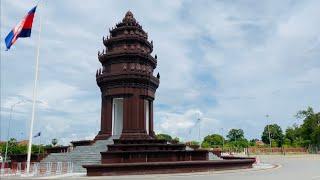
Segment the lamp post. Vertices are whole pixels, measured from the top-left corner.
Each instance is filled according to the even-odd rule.
[[[268,130],[269,142],[269,148],[271,153],[271,146],[272,148],[271,143],[271,138],[270,129],[269,125],[270,127],[269,123],[269,121],[267,125]],[[266,117],[268,121],[269,116],[268,113],[266,116]]]
[[[201,132],[200,119],[201,121],[200,116],[197,120],[199,130],[198,128],[198,141],[201,149],[201,137],[200,130]]]
[[[5,153],[4,162],[8,161],[7,160],[7,158],[8,144],[9,146],[8,141],[9,143],[10,130],[12,118],[12,114],[15,106],[22,103],[23,102],[25,101],[23,100],[21,100],[15,103],[16,104],[11,105],[10,114],[10,118],[8,124],[7,135],[7,139]]]
[[[198,120],[199,126],[198,137],[200,145],[201,148],[201,133],[200,135],[201,132],[200,119],[199,117]]]
[[[221,128],[221,132],[223,140],[222,138],[223,141],[222,142],[222,152],[224,148],[224,135],[223,128]]]
[[[197,121],[199,127],[198,132],[198,139],[200,146],[201,149],[201,123],[200,125],[201,121],[201,117],[200,119],[201,114],[202,113],[198,112],[198,116]]]

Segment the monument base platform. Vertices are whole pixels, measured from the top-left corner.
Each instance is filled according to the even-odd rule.
[[[112,136],[109,134],[103,134],[99,132],[97,136],[96,134],[96,138],[95,136],[94,141],[99,140],[106,140],[110,138]]]
[[[209,155],[207,150],[186,150],[186,144],[169,144],[166,140],[152,139],[113,139],[114,143],[107,145],[107,151],[101,153],[101,163],[97,164],[85,165],[82,166],[87,170],[87,176],[99,176],[122,175],[148,174],[171,173],[204,172],[202,171],[250,168],[255,161],[255,158],[225,157],[220,157],[224,160],[209,160]]]
[[[153,174],[158,174],[181,173],[199,172],[214,171],[223,170],[242,169],[251,168],[253,163],[255,162],[255,158],[243,158],[239,159],[219,160],[190,161],[170,162],[156,162],[134,163],[124,163],[110,164],[88,165],[82,166],[87,169],[87,176],[101,176],[124,175],[130,175]]]

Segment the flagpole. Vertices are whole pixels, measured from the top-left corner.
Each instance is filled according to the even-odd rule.
[[[38,156],[39,158],[41,144],[41,133],[39,139],[39,145]]]
[[[26,173],[29,174],[30,168],[31,154],[32,146],[33,130],[33,126],[35,117],[36,99],[37,85],[39,70],[39,57],[40,49],[41,31],[41,16],[38,12],[39,16],[39,26],[38,43],[36,56],[35,71],[35,77],[33,91],[33,100],[32,115],[30,124],[29,141],[28,146],[27,163],[27,169]]]

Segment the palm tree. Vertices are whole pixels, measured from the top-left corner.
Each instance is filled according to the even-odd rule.
[[[54,140],[53,138],[51,142],[53,146],[56,146],[58,142],[58,141],[55,137]]]

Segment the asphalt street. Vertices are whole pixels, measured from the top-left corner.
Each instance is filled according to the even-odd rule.
[[[254,169],[248,170],[226,171],[221,171],[201,173],[196,173],[172,175],[158,175],[130,176],[104,177],[93,177],[88,179],[135,179],[139,180],[146,179],[174,180],[213,180],[211,179],[220,180],[320,180],[320,155],[288,155],[284,156],[280,155],[274,155],[270,156],[259,156],[260,160],[264,163],[273,164],[278,165],[274,168],[268,169]],[[83,177],[81,178],[85,179],[88,177]]]
[[[75,174],[72,176],[65,177],[59,176],[35,178],[36,179],[101,179],[124,180],[122,179],[139,180],[155,179],[164,180],[214,180],[212,179],[219,180],[320,180],[320,155],[275,155],[269,156],[263,155],[265,156],[258,156],[258,157],[262,163],[271,164],[276,166],[272,168],[261,169],[257,168],[243,170],[221,171],[217,171],[198,173],[176,174],[143,175],[125,176],[118,176],[96,177],[87,177],[82,174]],[[27,178],[17,177],[6,178],[2,177],[4,179],[28,179],[32,177]]]

